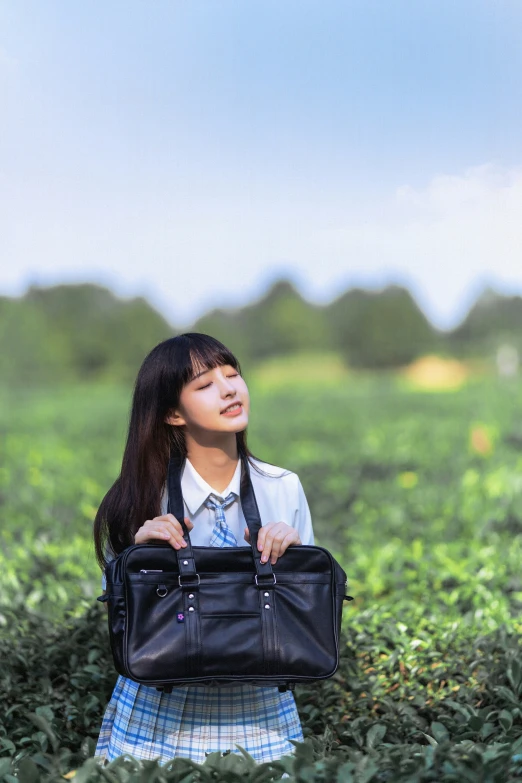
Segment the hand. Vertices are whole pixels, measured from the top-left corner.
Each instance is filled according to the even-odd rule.
[[[265,563],[269,558],[272,565],[276,563],[278,558],[283,554],[290,545],[300,545],[301,541],[297,530],[283,522],[275,523],[273,522],[261,527],[258,536],[258,549],[262,552],[261,557],[261,562]],[[248,528],[245,528],[245,541],[250,544],[250,534]]]
[[[179,521],[171,513],[166,515],[158,516],[151,520],[147,520],[142,527],[139,528],[134,537],[135,544],[141,544],[147,541],[157,539],[169,541],[173,548],[178,549],[183,548],[187,546],[186,542],[183,537],[183,530]],[[189,532],[193,529],[193,525],[187,517],[183,519]]]

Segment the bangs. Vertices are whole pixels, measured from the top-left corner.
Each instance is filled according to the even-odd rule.
[[[183,386],[195,378],[199,373],[213,369],[221,366],[228,365],[232,366],[235,370],[241,374],[241,369],[238,360],[228,348],[216,339],[204,334],[196,333],[190,333],[181,336],[188,339],[188,351],[186,355],[186,361],[182,371],[182,376]]]

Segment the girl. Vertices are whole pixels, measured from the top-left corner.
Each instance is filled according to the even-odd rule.
[[[249,394],[236,357],[222,344],[210,336],[190,332],[167,340],[155,347],[145,359],[136,379],[127,441],[120,476],[104,498],[93,523],[97,559],[101,567],[127,547],[156,539],[167,540],[174,549],[186,547],[180,523],[167,509],[166,475],[169,456],[173,451],[184,458],[181,481],[187,523],[193,545],[212,546],[247,546],[249,538],[239,499],[242,456],[252,465],[251,478],[263,524],[257,539],[262,561],[274,564],[292,544],[314,544],[310,512],[298,475],[254,459],[245,442],[249,411]],[[167,694],[119,676],[103,719],[95,755],[103,763],[125,753],[144,759],[159,759],[160,763],[181,755],[202,764],[207,753],[218,751],[239,752],[239,744],[259,762],[274,760],[293,751],[291,741],[304,739],[292,692],[280,693],[277,688],[245,685],[180,687]]]

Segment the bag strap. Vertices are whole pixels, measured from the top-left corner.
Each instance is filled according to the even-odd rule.
[[[176,456],[170,456],[167,479],[168,499],[168,512],[173,514],[182,526],[184,536],[187,546],[179,550],[175,550],[178,562],[179,574],[179,583],[182,588],[188,590],[195,590],[199,585],[199,581],[190,534],[184,521],[184,507],[181,486],[181,475],[182,463]],[[240,488],[240,499],[243,512],[250,534],[250,543],[256,571],[255,582],[260,589],[275,584],[275,577],[270,561],[261,564],[261,552],[257,549],[258,534],[262,524],[256,499],[250,475],[250,468],[246,457],[241,457],[242,466]]]

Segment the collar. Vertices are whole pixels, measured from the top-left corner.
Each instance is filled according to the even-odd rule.
[[[191,463],[188,458],[186,458],[181,475],[181,487],[183,498],[190,514],[194,515],[211,494],[223,499],[232,491],[238,498],[240,494],[241,460],[239,459],[233,476],[229,484],[222,492],[218,492],[209,485],[200,475]]]

